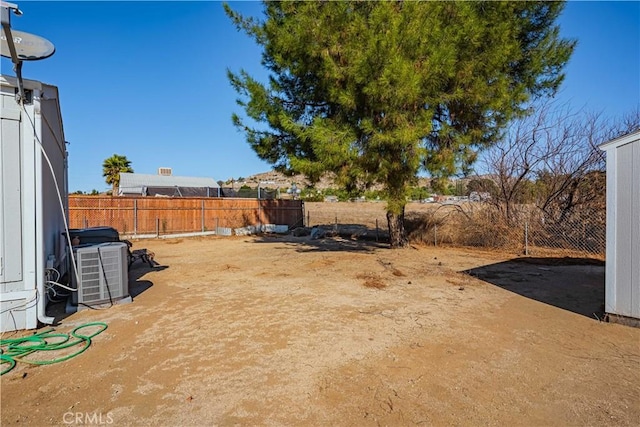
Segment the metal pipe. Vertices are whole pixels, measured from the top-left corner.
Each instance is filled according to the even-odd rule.
[[[36,261],[35,270],[36,287],[38,294],[38,299],[36,312],[38,321],[44,324],[54,324],[55,318],[46,315],[46,308],[47,302],[45,286],[45,259],[44,254],[45,250],[44,243],[44,236],[43,185],[43,177],[42,154],[37,145],[35,133],[29,142],[33,144],[34,162],[35,194],[36,198],[35,203],[36,222],[35,243],[35,251]],[[41,129],[42,125],[41,120],[41,114],[36,114],[35,107],[33,113],[35,129]],[[31,329],[28,324],[26,329]]]
[[[437,246],[437,225],[438,224],[434,225],[434,246]]]
[[[527,256],[529,255],[528,248],[528,221],[529,220],[525,221],[525,255]]]
[[[138,211],[137,206],[137,199],[134,199],[134,219],[133,217],[134,223],[134,236],[137,235],[137,215]]]
[[[15,4],[3,2],[0,9],[1,15],[1,25],[4,31],[12,62],[14,65],[14,70],[16,74],[20,99],[20,104],[24,105],[26,99],[24,89],[22,75],[22,62],[18,57],[11,30],[10,16],[11,16],[10,10],[13,10],[17,15],[21,15],[22,13]]]

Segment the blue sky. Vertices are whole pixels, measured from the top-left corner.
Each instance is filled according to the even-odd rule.
[[[211,177],[216,180],[243,177],[270,170],[270,165],[259,159],[230,121],[231,112],[241,112],[235,103],[236,95],[226,79],[226,68],[236,71],[242,68],[262,80],[267,75],[260,65],[261,50],[245,34],[237,32],[224,13],[221,2],[206,1],[88,2],[15,1],[25,15],[12,18],[12,28],[46,37],[56,45],[56,53],[48,59],[24,63],[23,77],[58,85],[69,155],[69,192],[109,189],[101,173],[103,160],[115,153],[127,156],[136,172],[155,174],[158,167],[172,167],[174,175]],[[585,109],[616,117],[640,105],[640,2],[631,2],[568,2],[559,21],[562,36],[578,39],[578,46],[566,70],[566,79],[557,98],[574,109]],[[263,6],[256,2],[229,2],[232,8],[246,14],[259,15]],[[13,75],[11,61],[2,58],[2,73]]]

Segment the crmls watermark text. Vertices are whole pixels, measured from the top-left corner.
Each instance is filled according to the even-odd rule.
[[[67,412],[63,414],[63,423],[67,425],[108,425],[113,424],[114,420],[110,412],[105,414],[96,412]]]

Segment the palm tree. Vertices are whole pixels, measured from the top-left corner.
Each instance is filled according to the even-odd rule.
[[[117,195],[120,179],[120,173],[125,172],[133,172],[130,161],[125,157],[114,153],[114,155],[104,160],[103,165],[103,175],[106,179],[106,183],[112,186],[112,195]]]

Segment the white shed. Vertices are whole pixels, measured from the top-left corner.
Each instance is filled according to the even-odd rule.
[[[23,107],[16,102],[17,80],[11,77],[0,76],[1,137],[0,142],[0,332],[36,328],[38,323],[51,324],[55,319],[46,315],[47,295],[45,291],[46,272],[54,269],[62,275],[67,271],[66,246],[63,237],[67,212],[67,154],[57,87],[36,81],[24,80],[24,87],[27,100]]]
[[[606,152],[607,202],[606,262],[605,279],[606,283],[605,298],[605,310],[610,320],[640,326],[640,130],[601,145],[600,148]]]

